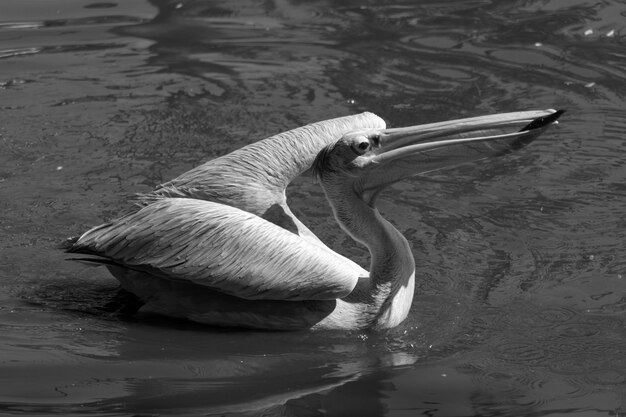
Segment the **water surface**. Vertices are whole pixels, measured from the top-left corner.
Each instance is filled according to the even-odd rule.
[[[626,134],[626,6],[623,2],[582,0],[367,2],[311,1],[167,1],[11,0],[3,2],[0,24],[0,415],[129,415],[330,416],[626,416],[626,222],[624,218]],[[271,333],[222,330],[164,318],[117,314],[112,306],[117,282],[103,270],[66,261],[57,242],[122,213],[133,193],[144,192],[202,162],[269,135],[321,119],[371,110],[397,126],[499,112],[549,107],[568,109],[560,124],[519,154],[414,179],[386,191],[379,208],[411,241],[419,269],[416,293],[409,319],[396,329],[382,333]],[[332,247],[367,266],[367,253],[337,229],[318,185],[303,177],[290,187],[291,207]]]

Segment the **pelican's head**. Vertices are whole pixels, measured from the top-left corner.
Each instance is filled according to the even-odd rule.
[[[384,187],[414,175],[492,156],[501,155],[522,147],[534,140],[548,126],[554,123],[564,111],[545,110],[500,114],[432,124],[393,129],[372,129],[349,132],[336,142],[323,149],[316,158],[312,167],[314,175],[319,179],[326,191],[345,192],[345,186],[349,187],[366,203],[373,206],[377,196]]]
[[[322,182],[330,177],[341,176],[354,177],[358,176],[361,171],[376,155],[375,150],[380,149],[380,130],[372,129],[371,130],[357,131],[349,132],[336,142],[325,147],[317,156],[313,164],[312,170],[315,176]]]

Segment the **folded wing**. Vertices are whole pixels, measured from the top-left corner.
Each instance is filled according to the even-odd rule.
[[[300,300],[318,300],[342,298],[353,290],[362,271],[350,261],[254,215],[236,208],[212,202],[183,198],[169,198],[154,202],[138,211],[112,222],[93,228],[81,236],[68,252],[93,255],[106,262],[149,273],[166,279],[185,280],[245,299]]]

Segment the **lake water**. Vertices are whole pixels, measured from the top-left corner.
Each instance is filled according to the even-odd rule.
[[[623,1],[573,0],[349,2],[329,1],[3,0],[0,11],[0,415],[145,416],[581,416],[626,416],[626,5]],[[561,123],[519,154],[416,178],[390,188],[381,199],[380,210],[410,239],[417,263],[416,295],[409,318],[398,328],[384,333],[281,333],[221,330],[163,318],[117,314],[111,306],[117,283],[105,270],[67,261],[56,244],[124,211],[132,194],[146,191],[200,163],[267,136],[314,121],[369,110],[398,126],[507,111],[565,107]],[[318,185],[304,177],[290,187],[291,206],[330,246],[367,266],[367,254],[336,228]]]

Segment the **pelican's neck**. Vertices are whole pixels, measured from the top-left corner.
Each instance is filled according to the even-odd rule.
[[[324,187],[327,196],[337,220],[343,229],[356,240],[364,244],[369,250],[371,256],[369,282],[367,290],[367,300],[362,300],[376,309],[376,316],[373,325],[379,327],[393,327],[403,320],[408,313],[413,296],[415,269],[415,262],[409,244],[402,234],[389,222],[383,218],[377,209],[367,204],[358,194],[351,185]]]

